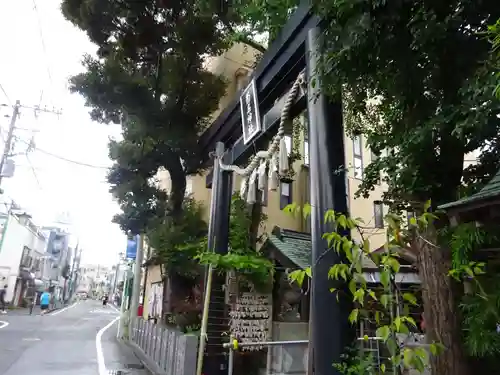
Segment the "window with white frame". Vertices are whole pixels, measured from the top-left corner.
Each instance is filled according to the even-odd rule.
[[[186,181],[185,197],[186,196],[190,196],[193,192],[193,182],[189,177]]]
[[[280,185],[280,209],[283,209],[288,205],[292,203],[292,184],[289,182],[281,182]]]
[[[409,224],[411,220],[411,219],[416,217],[415,213],[410,207],[407,211],[407,215],[406,213],[407,219],[407,223]]]
[[[358,135],[353,138],[353,155],[354,173],[354,177],[357,179],[362,179],[363,177],[363,165],[362,146],[362,142],[361,137],[362,136]]]
[[[267,187],[262,190],[259,189],[258,192],[258,199],[261,205],[263,206],[267,206],[268,198],[268,191]]]
[[[304,163],[305,165],[309,165],[309,128],[308,115],[307,111],[304,111],[302,115],[303,126],[304,148]]]
[[[380,155],[380,153],[376,153],[373,149],[369,150],[371,151],[371,162],[373,162],[377,161]],[[381,177],[379,177],[378,182],[379,185],[381,182]]]
[[[374,204],[374,224],[375,228],[384,228],[384,216],[383,203],[379,201],[375,201]]]

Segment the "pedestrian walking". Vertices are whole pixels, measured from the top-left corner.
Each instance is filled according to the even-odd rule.
[[[37,295],[36,291],[35,294],[31,297],[29,309],[29,314],[32,315],[33,313],[33,311],[36,305]]]
[[[42,315],[46,314],[48,312],[49,306],[51,299],[51,295],[47,290],[43,292],[40,298],[40,302],[41,314]]]
[[[6,295],[8,286],[7,285],[3,285],[5,286],[1,289],[0,290],[0,306],[1,310],[0,310],[2,314],[6,314]]]

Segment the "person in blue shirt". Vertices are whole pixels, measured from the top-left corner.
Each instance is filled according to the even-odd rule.
[[[41,314],[43,315],[48,311],[51,298],[50,292],[46,291],[44,292],[43,292],[40,298],[40,300]]]

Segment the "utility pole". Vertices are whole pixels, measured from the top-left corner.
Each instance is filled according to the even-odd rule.
[[[119,258],[117,263],[116,266],[114,279],[113,286],[112,290],[114,295],[116,293],[116,289],[118,281],[118,278],[120,267],[122,263],[123,253],[121,252],[117,255],[119,255]]]
[[[13,112],[10,123],[7,137],[5,141],[3,154],[0,160],[0,185],[1,185],[3,170],[6,161],[10,154],[12,143],[16,122],[19,116],[20,110],[21,105],[18,99],[13,107]]]
[[[13,112],[10,123],[6,140],[5,140],[3,153],[0,159],[0,186],[2,181],[3,175],[2,175],[5,164],[8,159],[10,155],[12,146],[12,142],[14,138],[14,132],[16,128],[16,122],[19,117],[21,108],[34,110],[36,116],[41,112],[54,114],[59,115],[61,114],[61,111],[53,109],[41,108],[38,106],[33,107],[21,105],[20,101],[16,99],[16,103],[13,107]]]
[[[75,277],[76,271],[77,259],[79,262],[79,253],[81,253],[81,251],[79,251],[79,245],[78,242],[75,248],[75,255],[74,255],[70,273],[70,282],[68,296],[68,300],[72,300],[71,299],[73,295],[75,282],[76,282]]]
[[[140,293],[141,289],[140,287],[141,283],[143,256],[143,248],[144,238],[143,234],[138,236],[137,251],[135,262],[134,276],[134,280],[132,292],[132,297],[130,307],[130,323],[132,323],[132,319],[136,316],[138,309],[140,301]]]

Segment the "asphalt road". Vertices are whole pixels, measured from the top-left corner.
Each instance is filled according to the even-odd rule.
[[[147,371],[141,366],[140,362],[130,349],[116,341],[116,335],[118,312],[111,306],[103,307],[100,302],[88,300],[79,302],[64,309],[56,311],[46,316],[41,316],[38,310],[31,316],[24,312],[11,312],[6,315],[0,315],[0,375],[137,375],[148,375]]]

